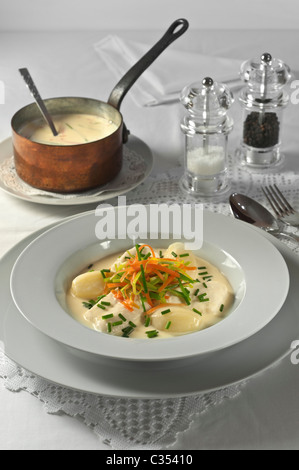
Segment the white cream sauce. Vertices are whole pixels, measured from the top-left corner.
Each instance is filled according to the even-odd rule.
[[[117,130],[118,126],[112,121],[96,115],[82,114],[61,114],[52,116],[58,135],[54,136],[50,128],[42,118],[27,124],[21,129],[21,135],[35,142],[51,145],[77,145],[95,141],[107,137]]]
[[[144,325],[146,316],[140,300],[135,300],[137,306],[131,312],[110,293],[89,310],[82,304],[100,296],[103,289],[101,269],[108,269],[114,271],[116,266],[122,262],[127,253],[110,256],[93,263],[92,272],[86,270],[75,278],[67,294],[67,303],[70,314],[78,321],[88,327],[107,334],[108,323],[114,324],[122,321],[122,316],[127,320],[118,325],[112,326],[110,334],[122,336],[122,329],[128,326],[130,321],[137,325],[129,336],[133,338],[149,338],[145,332],[155,330],[159,332],[157,338],[167,338],[190,333],[210,327],[223,320],[230,310],[234,299],[234,293],[232,287],[227,279],[218,269],[206,260],[196,257],[191,253],[189,257],[181,258],[197,268],[194,272],[189,271],[190,276],[199,280],[189,287],[191,303],[182,305],[182,300],[174,295],[170,295],[166,302],[173,305],[160,308],[151,314],[151,322],[149,326]],[[155,250],[157,254],[162,251],[165,257],[173,258],[172,252],[183,254],[183,244],[175,243],[166,250]],[[171,324],[169,329],[165,329],[169,321]],[[146,308],[150,310],[150,305],[145,303]],[[106,319],[102,316],[114,315]],[[170,312],[161,314],[169,308]],[[135,248],[129,251],[134,253]],[[103,303],[102,307],[97,307]]]

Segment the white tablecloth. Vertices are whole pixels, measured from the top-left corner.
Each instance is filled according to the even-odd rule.
[[[18,74],[18,67],[28,67],[38,84],[43,97],[62,96],[84,96],[97,98],[106,101],[116,81],[111,72],[103,67],[92,46],[109,32],[98,32],[58,33],[0,33],[0,78],[5,84],[5,104],[0,104],[0,141],[10,136],[10,119],[14,112],[32,100]],[[299,449],[298,406],[299,369],[287,358],[278,366],[251,380],[236,398],[229,400],[201,415],[186,432],[179,436],[174,449]],[[63,415],[49,415],[43,409],[42,403],[26,392],[15,393],[8,391],[0,380],[0,449],[106,449],[105,445],[79,420]],[[261,38],[260,33],[239,31],[227,32],[215,31],[208,32],[191,31],[171,47],[216,56],[230,57],[241,61],[267,51],[284,60],[295,70],[299,70],[299,58],[296,50],[299,37],[299,31],[279,32],[273,31],[265,32]],[[122,110],[126,122],[131,131],[150,146],[154,155],[153,177],[178,166],[182,160],[182,136],[179,129],[180,105],[151,108],[138,107],[128,94],[123,103]],[[0,257],[20,240],[40,228],[71,215],[94,208],[95,206],[58,207],[37,205],[19,200],[0,192]],[[286,112],[284,138],[284,150],[287,157],[286,173],[299,171],[298,156],[299,138],[298,127],[299,107],[291,104]],[[161,33],[149,32],[117,32],[120,36],[153,44],[159,37]],[[236,120],[236,126],[230,142],[232,149],[239,140],[239,109],[237,103],[233,110]]]

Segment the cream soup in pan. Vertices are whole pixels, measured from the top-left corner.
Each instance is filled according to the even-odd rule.
[[[42,118],[27,124],[23,127],[20,134],[34,142],[52,145],[77,145],[95,141],[107,137],[117,130],[118,126],[112,121],[96,115],[82,114],[61,114],[52,116],[58,135],[54,136],[50,128]]]
[[[208,328],[224,319],[229,312],[234,300],[234,292],[227,278],[214,266],[205,260],[197,257],[191,251],[185,251],[183,243],[174,243],[165,250],[154,249],[148,245],[139,245],[117,256],[107,257],[97,262],[75,277],[67,294],[68,309],[74,318],[86,326],[104,333],[130,338],[167,338],[190,333]]]

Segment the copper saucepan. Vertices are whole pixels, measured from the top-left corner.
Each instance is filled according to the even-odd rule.
[[[12,129],[14,156],[16,171],[20,178],[27,183],[36,188],[52,192],[68,193],[88,190],[107,183],[113,179],[121,170],[123,155],[123,143],[127,142],[129,133],[123,121],[123,117],[119,110],[123,98],[135,82],[140,76],[170,44],[182,35],[189,27],[188,21],[184,19],[179,19],[172,24],[163,36],[125,75],[112,90],[107,103],[95,99],[75,97],[63,97],[44,100],[48,110],[51,115],[74,113],[91,114],[103,117],[114,122],[117,126],[117,130],[107,137],[91,142],[75,145],[48,145],[34,142],[21,135],[22,128],[27,124],[40,118],[40,112],[35,102],[16,112],[11,121]]]

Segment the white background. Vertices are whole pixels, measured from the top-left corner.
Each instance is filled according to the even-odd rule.
[[[0,33],[11,32],[0,36],[0,79],[6,83],[7,100],[0,110],[0,141],[10,135],[9,117],[23,105],[31,102],[31,98],[20,80],[17,70],[19,66],[28,66],[33,72],[44,96],[63,96],[70,91],[76,96],[85,96],[87,90],[100,98],[105,98],[111,90],[111,78],[107,70],[101,70],[93,54],[92,44],[112,30],[127,38],[134,38],[132,31],[140,30],[145,42],[152,43],[158,36],[146,31],[163,30],[176,18],[183,17],[189,19],[191,31],[174,45],[176,49],[189,49],[213,55],[231,53],[232,58],[248,58],[269,48],[274,55],[299,68],[298,49],[298,34],[290,31],[299,29],[299,0],[0,0]],[[203,415],[182,438],[179,448],[185,449],[192,448],[191,439],[200,439],[201,448],[245,448],[298,449],[298,370],[288,360],[283,367],[273,369],[253,381],[238,397]],[[0,449],[99,449],[99,442],[93,433],[78,420],[62,415],[48,415],[39,400],[27,393],[11,393],[0,383]],[[0,228],[1,237],[0,254],[27,235],[64,215],[72,215],[71,209],[63,211],[31,205],[2,194],[0,204],[2,213]],[[137,127],[136,134],[145,141],[154,135],[150,143],[160,166],[169,159],[178,141],[168,141],[153,132],[164,125],[159,109],[134,108],[128,96],[124,108],[127,120]],[[298,119],[288,121],[292,141],[286,142],[287,152],[297,158],[299,149]],[[70,32],[76,30],[93,32],[73,36]],[[199,35],[192,34],[192,29],[201,31]],[[262,33],[264,29],[273,30],[267,35]],[[39,36],[30,31],[43,31]],[[210,35],[205,35],[205,30],[211,30]],[[148,125],[142,126],[146,118]],[[285,31],[280,36],[278,30]]]
[[[187,17],[190,22],[191,28],[198,29],[281,29],[298,29],[299,0],[152,0],[11,0],[0,0],[0,30],[79,30],[136,29],[164,29],[166,25],[175,18]]]

